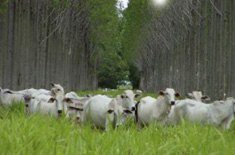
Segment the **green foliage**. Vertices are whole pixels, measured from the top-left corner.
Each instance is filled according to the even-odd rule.
[[[87,3],[87,7],[90,11],[90,18],[92,26],[91,41],[95,46],[92,57],[95,63],[98,59],[97,75],[99,88],[100,87],[116,88],[118,81],[125,80],[128,74],[128,66],[123,60],[120,54],[121,52],[121,23],[116,6],[116,0],[106,0],[102,1],[98,0],[89,0]]]
[[[119,36],[117,27],[119,22],[118,15],[116,8],[116,0],[102,0],[104,1],[96,0],[88,0],[87,3],[87,7],[90,11],[89,13],[90,19],[92,26],[92,32],[91,41],[94,45],[96,47],[94,53],[95,58],[99,57],[99,55],[102,55],[106,53],[106,52],[113,51],[117,48],[118,34]]]
[[[121,32],[122,38],[122,46],[123,44],[122,51],[122,55],[125,61],[128,63],[129,67],[129,79],[132,83],[134,89],[140,88],[139,87],[139,72],[137,66],[136,68],[136,63],[137,57],[139,54],[139,52],[143,52],[144,51],[140,51],[140,45],[147,40],[148,35],[147,33],[142,31],[145,26],[146,25],[150,22],[149,13],[148,14],[149,1],[143,0],[130,0],[128,7],[123,13],[123,17],[122,21],[123,27]]]
[[[54,0],[52,1],[51,2],[53,7],[56,8],[61,8],[61,6],[64,10],[64,8],[68,8],[70,5],[70,0]]]
[[[139,77],[140,77],[138,69],[135,65],[131,64],[130,63],[129,72],[130,72],[129,76],[129,80],[131,81],[133,88],[134,89],[138,89],[139,87],[140,80]]]
[[[129,90],[133,89],[132,85],[130,84],[120,84],[116,87],[119,89],[124,90],[131,89]]]
[[[133,63],[136,59],[137,53],[138,55],[138,50],[140,43],[144,41],[145,39],[146,34],[142,34],[143,32],[141,31],[146,23],[148,23],[148,14],[147,10],[148,6],[148,1],[144,0],[132,0],[129,2],[128,9],[124,12],[125,24],[125,29],[123,33],[123,41],[124,49],[123,54],[128,62]]]
[[[9,0],[2,0],[4,1],[0,1],[0,16],[1,18],[1,14],[2,15],[6,14],[7,8],[7,6],[9,2]],[[3,19],[0,18],[0,24],[2,21],[3,23]]]
[[[128,73],[128,67],[127,65],[117,53],[111,52],[110,53],[106,53],[106,55],[104,55],[102,61],[101,59],[101,64],[102,64],[99,69],[98,72],[99,86],[103,88],[116,88],[118,84],[118,81],[123,80],[125,80]]]
[[[24,115],[24,107],[22,103],[8,108],[0,107],[0,154],[103,154],[174,154],[220,154],[233,155],[235,151],[235,135],[234,133],[235,125],[234,121],[231,126],[231,129],[224,131],[211,126],[204,126],[197,124],[191,124],[187,122],[183,122],[179,125],[174,127],[166,127],[158,126],[156,129],[154,124],[149,125],[141,130],[131,121],[116,130],[111,129],[107,132],[91,128],[90,124],[86,124],[83,126],[77,126],[71,121],[65,118],[58,119],[50,116],[35,115],[27,116]],[[122,93],[120,91],[115,92],[111,91],[106,94]],[[93,92],[94,94],[103,91],[99,89],[97,92]],[[79,92],[79,94],[85,93],[87,92]]]

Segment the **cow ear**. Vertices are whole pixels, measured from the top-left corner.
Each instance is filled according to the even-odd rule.
[[[159,95],[163,96],[165,93],[164,91],[161,91],[160,90]]]
[[[56,98],[50,98],[48,102],[49,103],[54,103],[55,99]]]
[[[191,93],[186,94],[188,95],[188,97],[192,98],[193,96],[193,94]]]
[[[205,95],[201,97],[201,99],[206,100],[210,100],[210,97],[206,95]]]
[[[128,114],[132,114],[132,111],[126,109],[126,110],[123,111]]]
[[[13,92],[8,90],[9,91],[5,91],[4,94],[8,94],[6,93],[10,94],[13,94]]]
[[[141,97],[141,94],[135,94],[135,98]]]
[[[71,99],[69,98],[65,98],[64,101],[68,103],[73,103]]]
[[[50,84],[53,88],[55,85],[56,84],[50,83]]]
[[[117,104],[117,103],[116,99],[112,99],[109,104],[109,106],[108,104],[109,109],[114,109],[116,104]]]
[[[175,93],[175,97],[180,97],[180,94],[179,93]]]
[[[114,112],[114,110],[110,109],[106,112],[110,114]]]

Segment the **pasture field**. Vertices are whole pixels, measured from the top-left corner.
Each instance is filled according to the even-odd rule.
[[[191,124],[187,122],[184,122],[177,126],[173,127],[166,127],[158,126],[156,129],[153,124],[140,130],[136,126],[131,120],[121,127],[116,130],[111,129],[107,132],[96,129],[91,129],[90,125],[78,126],[74,124],[72,120],[64,118],[57,119],[50,116],[33,115],[29,116],[24,116],[24,105],[22,103],[8,107],[0,107],[0,154],[8,154],[12,155],[19,154],[40,154],[44,155],[57,154],[94,154],[98,155],[127,154],[144,154],[148,155],[153,154],[180,154],[185,155],[190,154],[200,154],[204,155],[213,154],[233,155],[235,152],[235,123],[233,122],[229,130],[223,130],[210,126],[202,126],[198,124]],[[99,90],[95,92],[87,91],[78,93],[79,95],[90,94],[99,94],[103,93]],[[112,95],[121,94],[122,91],[108,91],[104,94]],[[156,96],[153,93],[152,96]]]

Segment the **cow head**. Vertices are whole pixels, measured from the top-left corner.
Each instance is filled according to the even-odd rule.
[[[51,82],[52,87],[51,90],[52,95],[55,96],[60,95],[64,95],[65,93],[64,92],[64,88],[59,84],[52,84]]]
[[[135,111],[135,99],[141,96],[140,94],[134,94],[132,90],[127,90],[119,97],[121,97],[121,101],[123,108],[131,111]]]
[[[63,112],[63,109],[61,101],[56,99],[55,97],[50,97],[50,99],[46,102],[50,104],[55,104],[57,111],[59,117],[61,117]]]
[[[24,95],[23,95],[25,103],[25,114],[29,114],[30,110],[30,105],[31,99],[33,99],[35,98],[30,95],[26,94]]]
[[[66,104],[68,109],[68,115],[71,117],[78,116],[78,113],[80,113],[80,117],[82,115],[83,107],[83,106],[85,103],[86,102],[90,99],[92,98],[90,97],[77,97],[77,95],[73,96],[74,95],[66,95],[67,100]],[[70,99],[69,103],[68,100],[68,99]]]
[[[171,88],[168,88],[164,91],[160,91],[159,94],[160,95],[164,97],[166,101],[167,102],[171,105],[175,105],[175,97],[178,97],[176,98],[180,97],[180,94],[175,92],[175,90]]]
[[[202,92],[200,91],[193,91],[192,93],[188,93],[188,97],[197,101],[201,101],[202,96]]]
[[[200,91],[193,91],[192,93],[188,93],[188,97],[197,101],[208,101],[211,99],[206,95],[202,95],[202,92]]]
[[[119,126],[123,125],[123,124],[126,120],[127,116],[126,118],[126,115],[131,114],[132,114],[132,111],[128,110],[129,109],[125,109],[120,105],[118,104],[116,99],[112,99],[108,106],[107,114],[108,112],[110,119],[110,120],[113,124],[113,127],[116,128]]]
[[[77,103],[74,105],[69,106],[68,111],[69,117],[71,118],[75,118],[75,124],[81,125],[82,121],[81,123],[81,119],[83,110],[83,104]]]
[[[80,117],[82,114],[83,108],[83,104],[78,102],[74,103],[70,104],[72,103],[67,104],[68,109],[68,113],[70,117],[72,117],[76,116],[77,119],[80,119]]]
[[[30,95],[26,94],[24,95],[23,96],[26,103],[27,103],[31,101],[31,99],[33,99],[35,98]]]
[[[52,96],[48,101],[47,103],[51,104],[55,104],[58,114],[58,116],[61,116],[63,112],[66,114],[67,114],[67,104],[72,102],[69,98],[61,97],[54,97]]]
[[[64,88],[59,84],[57,84],[51,83],[52,88],[51,89],[52,96],[55,97],[57,105],[56,104],[58,111],[58,113],[60,116],[63,111],[67,114],[67,107],[66,103],[69,102],[67,98],[65,98]]]

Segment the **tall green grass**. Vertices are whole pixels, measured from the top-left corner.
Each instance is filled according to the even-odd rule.
[[[233,155],[235,151],[235,124],[234,122],[229,130],[223,130],[210,126],[202,126],[198,124],[191,124],[187,122],[183,122],[179,125],[174,127],[166,127],[158,126],[156,129],[153,124],[140,130],[132,122],[115,130],[111,129],[107,132],[100,130],[91,128],[89,124],[82,126],[77,126],[71,121],[65,118],[58,119],[50,116],[35,115],[27,116],[24,115],[24,105],[21,103],[6,108],[4,107],[0,107],[0,154],[65,154],[95,154],[99,155],[108,154],[106,155],[115,154],[184,154],[201,154],[205,155],[212,154],[220,154]]]

